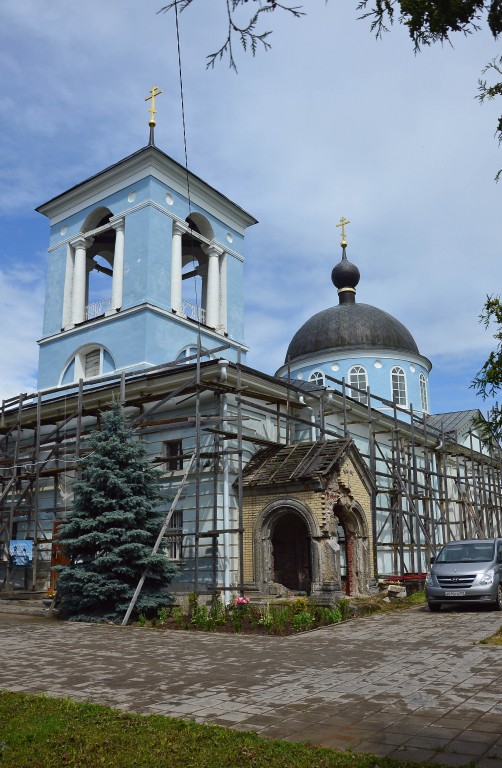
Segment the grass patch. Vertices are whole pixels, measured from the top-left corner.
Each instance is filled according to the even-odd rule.
[[[493,635],[486,638],[480,641],[480,644],[483,644],[497,646],[502,646],[502,625],[497,632]]]
[[[100,705],[74,702],[68,699],[54,699],[41,695],[32,695],[0,691],[0,763],[3,768],[257,768],[399,768],[412,768],[427,764],[392,759],[260,738],[254,733],[239,732],[217,726],[201,725],[194,722],[155,715],[146,716],[119,712]]]

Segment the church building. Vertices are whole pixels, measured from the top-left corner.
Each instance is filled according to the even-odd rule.
[[[61,561],[56,532],[71,510],[73,481],[103,414],[117,398],[137,436],[146,442],[149,458],[161,471],[160,485],[169,526],[162,551],[180,567],[171,591],[220,594],[227,604],[238,593],[263,599],[300,592],[327,604],[343,595],[366,594],[381,575],[419,580],[440,544],[457,537],[502,535],[500,449],[482,443],[476,423],[477,411],[432,415],[429,403],[430,361],[421,353],[407,327],[382,309],[355,301],[360,270],[347,259],[346,219],[341,218],[341,255],[333,257],[332,279],[339,302],[318,312],[293,334],[284,359],[277,349],[279,370],[273,376],[247,366],[244,318],[246,229],[257,223],[253,216],[155,146],[152,116],[149,144],[36,208],[50,223],[45,314],[40,349],[38,391],[2,401],[0,420],[0,590],[6,593],[42,591],[55,579],[51,568]]]

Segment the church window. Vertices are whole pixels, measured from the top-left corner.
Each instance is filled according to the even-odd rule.
[[[420,390],[422,409],[423,411],[428,412],[428,401],[427,384],[425,374],[421,373],[419,378]]]
[[[404,370],[398,366],[392,367],[391,376],[392,400],[395,404],[401,406],[406,406],[407,402],[406,381]]]
[[[182,560],[183,521],[183,510],[174,510],[171,518],[164,538],[166,546],[165,551],[167,557],[172,560]]]
[[[166,464],[167,471],[178,471],[183,469],[183,457],[182,459],[183,452],[182,439],[167,441],[164,444],[165,455],[167,459]]]
[[[362,403],[367,404],[367,395],[366,391],[368,386],[367,374],[365,368],[359,365],[355,365],[349,371],[349,384],[352,389],[350,396],[354,399]]]
[[[60,384],[63,385],[75,383],[82,379],[86,380],[98,376],[113,372],[116,368],[115,362],[110,353],[102,347],[98,346],[87,346],[78,351],[66,366],[61,377]]]
[[[196,363],[197,347],[193,345],[191,345],[182,349],[176,358],[176,362],[182,362],[186,361],[187,364],[191,364]],[[200,357],[201,363],[212,359],[212,356],[208,354],[206,349],[202,348]],[[193,358],[187,360],[186,358]]]
[[[99,375],[101,366],[100,367],[101,359],[101,351],[99,348],[89,352],[85,355],[84,368],[84,378],[87,379],[91,377]]]
[[[309,381],[314,384],[318,386],[323,386],[324,384],[324,375],[322,371],[316,370],[311,373],[309,377]]]

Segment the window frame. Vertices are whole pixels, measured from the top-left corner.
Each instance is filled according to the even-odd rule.
[[[183,450],[183,440],[180,438],[163,442],[163,449],[165,460],[165,465],[166,471],[176,472],[177,471],[183,471],[184,467]]]
[[[316,369],[309,374],[309,380],[308,378],[309,383],[312,383],[318,386],[325,386],[325,375],[323,371]]]
[[[428,395],[427,380],[425,375],[422,371],[419,375],[419,380],[420,394],[422,409],[424,412],[428,413],[429,409],[428,399]]]
[[[178,562],[183,560],[183,509],[175,509],[169,521],[168,527],[164,536],[164,551],[166,556],[169,560]]]
[[[408,403],[407,383],[405,370],[401,366],[397,365],[392,367],[390,374],[391,380],[391,401],[397,406],[406,407]],[[397,393],[399,393],[399,397],[395,398]],[[395,382],[395,376],[397,380]]]
[[[368,386],[368,377],[367,370],[360,364],[355,364],[348,370],[348,381],[351,394],[348,396],[366,406],[368,402],[367,390]],[[364,375],[364,386],[361,386],[359,381],[352,381],[353,374],[358,378]]]

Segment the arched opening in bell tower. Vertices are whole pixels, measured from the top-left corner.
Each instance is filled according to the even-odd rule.
[[[113,219],[113,214],[108,208],[101,206],[92,211],[82,225],[79,233],[69,241],[64,297],[62,328],[68,328],[104,315],[110,311],[118,311],[122,304],[124,245],[124,219]]]
[[[214,242],[214,232],[208,219],[200,213],[193,212],[183,222],[175,221],[173,227],[171,274],[171,306],[174,313],[207,326],[221,332],[226,332],[226,260],[224,250]]]
[[[190,229],[182,235],[182,309],[184,314],[191,319],[206,325],[208,259],[207,255],[203,250],[203,241],[197,236],[202,234],[202,230],[208,228],[203,226],[204,217],[199,214],[194,214],[185,219]]]
[[[116,230],[110,227],[97,232],[86,252],[87,280],[86,289],[85,316],[86,320],[101,316],[111,309],[113,272],[116,236]],[[108,224],[112,214],[108,209],[99,209],[92,215],[94,222],[87,220],[84,226],[90,229],[100,229]]]

